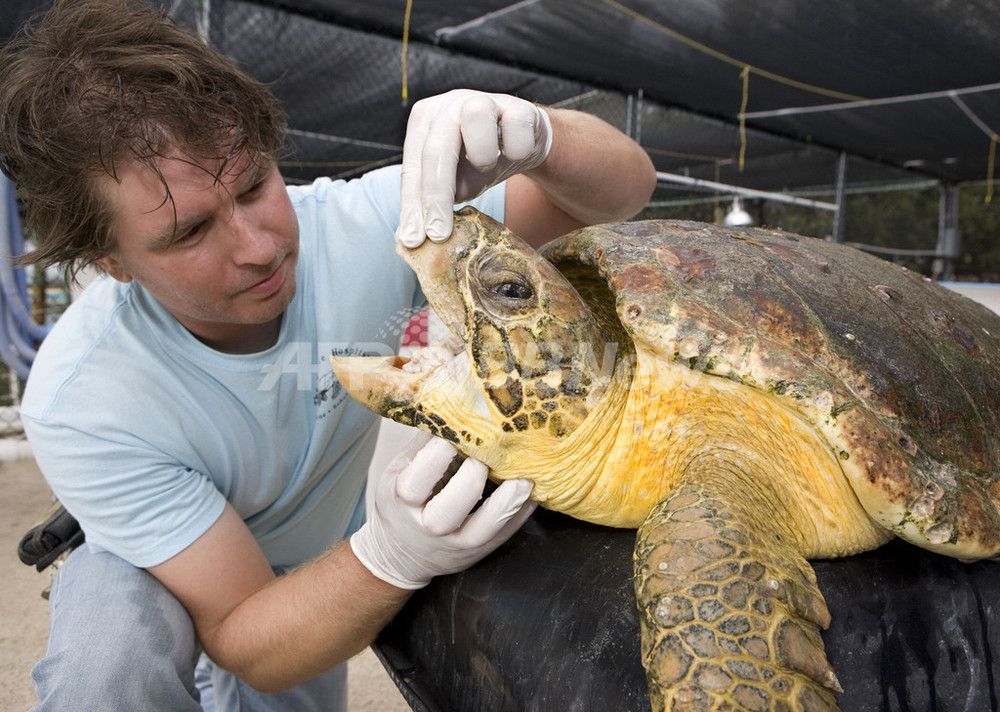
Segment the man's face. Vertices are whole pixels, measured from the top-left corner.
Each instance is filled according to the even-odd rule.
[[[162,181],[147,167],[134,161],[119,172],[120,183],[108,178],[101,188],[116,217],[114,229],[116,248],[97,262],[114,278],[124,282],[135,279],[196,337],[221,352],[244,353],[262,350],[274,344],[283,312],[295,294],[295,268],[298,252],[298,223],[275,162],[267,161],[257,167],[245,156],[234,157],[218,181],[215,177],[217,166],[193,161],[176,152],[156,162],[174,200],[165,202]]]

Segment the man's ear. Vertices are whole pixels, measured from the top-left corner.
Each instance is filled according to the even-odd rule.
[[[94,261],[109,275],[120,282],[126,283],[132,281],[132,276],[118,259],[110,255],[106,255]]]

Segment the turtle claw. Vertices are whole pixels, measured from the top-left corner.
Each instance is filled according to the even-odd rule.
[[[844,692],[832,667],[827,660],[821,639],[816,631],[807,629],[793,620],[784,620],[780,625],[775,641],[781,662],[789,669],[806,675],[832,691],[839,693]]]
[[[635,553],[635,587],[641,615],[643,662],[646,668],[653,710],[764,710],[837,711],[834,694],[843,691],[825,653],[820,631],[831,619],[810,567],[788,538],[760,531],[762,521],[774,521],[776,517],[762,517],[751,494],[732,499],[732,485],[717,486],[713,491],[726,493],[726,498],[713,496],[704,480],[682,484],[654,509],[639,531]]]

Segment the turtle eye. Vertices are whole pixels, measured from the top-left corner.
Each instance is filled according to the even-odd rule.
[[[496,250],[488,250],[480,253],[469,266],[468,270],[472,295],[478,306],[490,315],[499,319],[515,319],[531,313],[537,308],[538,292],[531,277],[532,273],[523,256],[516,254],[500,253]]]
[[[504,282],[497,285],[492,288],[493,293],[508,299],[519,300],[526,300],[530,299],[534,296],[534,292],[530,285],[519,282]]]

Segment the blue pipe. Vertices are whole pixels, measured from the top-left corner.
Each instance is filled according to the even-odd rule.
[[[42,340],[49,332],[50,326],[35,324],[31,318],[26,276],[23,269],[14,267],[14,258],[23,252],[24,246],[14,186],[8,178],[0,172],[0,358],[22,378],[26,378],[36,354],[35,342]]]

